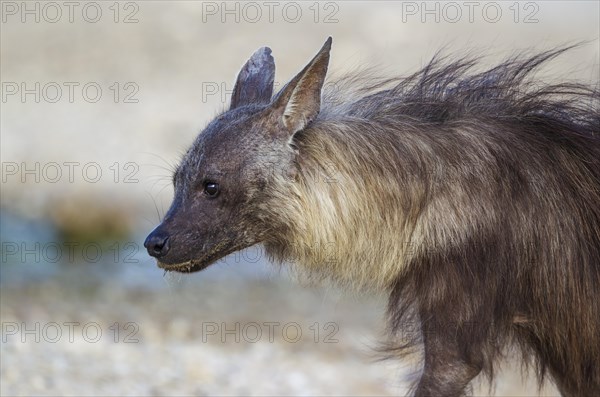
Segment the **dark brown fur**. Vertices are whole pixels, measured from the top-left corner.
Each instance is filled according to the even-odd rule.
[[[591,396],[600,394],[600,116],[598,110],[599,91],[583,85],[573,84],[534,87],[529,75],[542,63],[564,51],[559,50],[528,58],[515,58],[484,73],[472,75],[466,73],[474,63],[469,59],[448,64],[436,59],[423,70],[396,86],[398,98],[390,100],[394,113],[415,117],[415,125],[477,125],[486,144],[494,149],[492,162],[488,164],[490,196],[481,194],[482,180],[477,177],[479,163],[460,170],[467,146],[449,151],[445,139],[433,138],[441,144],[438,154],[442,164],[442,170],[433,169],[434,178],[449,178],[462,185],[467,195],[483,199],[462,210],[477,214],[482,221],[463,243],[450,247],[430,247],[409,265],[410,271],[398,278],[392,290],[389,307],[392,329],[403,337],[405,348],[420,340],[425,343],[425,375],[417,389],[417,395],[457,395],[482,368],[492,378],[494,362],[509,342],[519,343],[525,359],[533,358],[540,381],[548,369],[563,395]],[[421,324],[422,335],[402,333],[403,325]],[[383,91],[380,99],[371,97],[365,103],[383,106],[390,93]],[[433,180],[425,197],[435,196],[440,185]],[[492,211],[502,213],[502,218],[491,221],[483,214]],[[429,163],[420,178],[427,179],[433,177]],[[382,114],[376,109],[367,109],[370,114]]]
[[[463,394],[471,380],[483,371],[492,379],[494,364],[512,344],[520,347],[525,362],[534,362],[541,382],[548,371],[564,396],[600,396],[600,94],[597,88],[575,83],[549,85],[536,82],[532,74],[541,65],[568,49],[515,57],[485,72],[473,72],[478,60],[437,58],[409,78],[378,80],[362,73],[338,81],[322,95],[331,44],[330,39],[314,59],[272,99],[274,64],[268,48],[257,51],[239,74],[230,109],[212,121],[186,154],[174,177],[176,197],[162,224],[150,234],[145,245],[167,271],[198,271],[233,251],[263,242],[271,256],[282,262],[291,258],[308,271],[349,285],[389,290],[389,318],[395,342],[390,348],[393,353],[406,353],[419,343],[424,345],[424,371],[414,393],[419,396],[451,396]],[[313,176],[332,164],[335,169],[335,183],[318,183]],[[334,259],[325,261],[318,251],[327,244],[333,244]]]

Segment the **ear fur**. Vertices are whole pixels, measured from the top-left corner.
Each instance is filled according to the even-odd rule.
[[[330,36],[315,57],[279,92],[273,103],[273,108],[281,118],[283,124],[292,135],[298,131],[302,130],[312,121],[316,118],[320,111],[321,101],[321,93],[327,72],[332,41]]]
[[[270,103],[273,91],[275,71],[275,65],[273,57],[271,55],[271,49],[267,47],[262,47],[256,51],[244,65],[238,75],[233,91],[231,100],[230,109],[251,104],[266,104]]]

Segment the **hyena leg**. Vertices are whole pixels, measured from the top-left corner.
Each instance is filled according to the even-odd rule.
[[[423,374],[417,386],[415,397],[452,396],[463,396],[470,381],[480,373],[483,366],[483,354],[475,348],[479,344],[475,343],[467,345],[463,342],[469,340],[467,336],[470,331],[469,324],[458,325],[432,321],[427,321],[422,324],[425,360]]]

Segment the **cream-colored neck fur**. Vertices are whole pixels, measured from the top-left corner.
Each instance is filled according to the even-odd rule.
[[[355,134],[354,129],[344,131],[343,126],[331,124],[320,126],[318,133],[307,130],[303,132],[310,135],[298,140],[298,177],[294,180],[280,178],[271,199],[266,202],[263,210],[271,213],[278,223],[285,225],[279,234],[265,244],[268,253],[276,260],[293,262],[311,275],[320,278],[331,279],[346,286],[379,289],[389,286],[413,257],[416,250],[421,245],[420,233],[416,227],[415,198],[408,197],[406,188],[402,189],[401,182],[403,172],[398,167],[395,153],[380,150],[385,146],[370,140],[368,134]]]

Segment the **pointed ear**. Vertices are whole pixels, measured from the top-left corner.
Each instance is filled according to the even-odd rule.
[[[230,108],[231,109],[250,104],[266,104],[270,103],[273,91],[275,68],[274,60],[271,54],[271,49],[267,47],[262,47],[255,52],[245,64],[239,73],[233,90]]]
[[[301,72],[297,75],[280,91],[274,101],[273,106],[275,111],[281,118],[284,125],[289,131],[292,134],[303,129],[312,121],[316,118],[320,111],[321,101],[321,92],[325,79],[328,67],[332,39],[330,36],[317,54]]]

